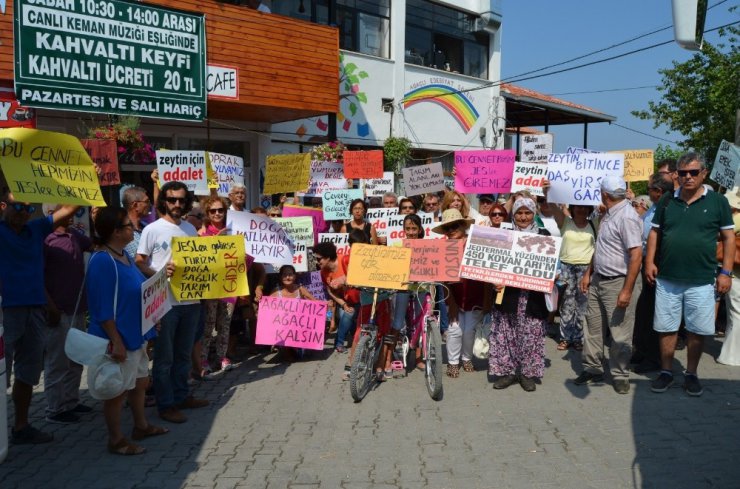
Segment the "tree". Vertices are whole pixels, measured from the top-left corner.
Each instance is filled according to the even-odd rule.
[[[657,89],[663,93],[661,101],[648,103],[648,110],[631,111],[633,115],[644,120],[653,119],[655,128],[664,125],[684,136],[684,140],[680,143],[684,150],[694,149],[704,154],[708,163],[712,163],[722,139],[733,141],[736,121],[736,111],[740,106],[740,51],[737,40],[740,30],[736,25],[719,31],[721,39],[727,37],[730,46],[720,42],[716,46],[705,42],[703,50],[684,63],[673,62],[673,68],[659,70],[662,76],[662,85]]]

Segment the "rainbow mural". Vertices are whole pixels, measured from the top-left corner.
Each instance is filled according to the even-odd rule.
[[[468,98],[462,93],[447,85],[439,84],[431,84],[417,88],[405,94],[403,106],[405,109],[419,103],[433,103],[445,109],[459,124],[467,134],[475,124],[479,117],[479,113]]]

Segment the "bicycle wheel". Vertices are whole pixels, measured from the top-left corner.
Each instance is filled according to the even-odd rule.
[[[350,388],[352,397],[355,402],[360,402],[366,395],[371,387],[375,360],[374,350],[376,349],[374,339],[372,335],[366,334],[361,336],[355,349],[355,354],[352,363],[350,374]]]
[[[425,362],[425,374],[427,389],[430,396],[433,400],[439,400],[442,398],[443,386],[442,382],[443,374],[442,342],[438,324],[436,319],[431,319],[426,322],[425,328],[426,336],[426,342],[424,354]]]

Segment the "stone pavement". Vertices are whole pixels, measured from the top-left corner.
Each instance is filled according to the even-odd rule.
[[[324,352],[295,363],[279,362],[275,355],[254,355],[234,370],[196,387],[195,393],[212,401],[208,408],[188,412],[189,421],[182,425],[166,424],[172,433],[142,442],[149,450],[143,457],[110,456],[105,449],[105,432],[100,403],[91,400],[84,389],[84,401],[96,409],[76,426],[50,425],[43,420],[44,394],[36,391],[32,411],[33,425],[54,433],[54,443],[38,446],[12,446],[0,470],[1,488],[227,488],[273,489],[554,488],[740,488],[740,368],[715,364],[721,343],[710,339],[699,369],[706,392],[701,398],[689,398],[678,385],[660,396],[649,391],[649,377],[634,375],[630,395],[616,395],[609,384],[579,387],[571,382],[580,366],[578,352],[559,352],[548,338],[548,365],[543,383],[531,394],[515,385],[504,391],[493,391],[484,371],[462,373],[459,379],[445,379],[444,399],[437,403],[428,397],[420,372],[412,372],[407,378],[383,383],[359,404],[352,403],[348,384],[338,377],[346,356]],[[124,413],[125,432],[131,430],[130,414]],[[678,361],[685,365],[685,352],[678,352]],[[151,422],[160,423],[151,407]]]

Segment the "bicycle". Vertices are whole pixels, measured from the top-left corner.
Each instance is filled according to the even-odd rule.
[[[375,375],[375,366],[381,351],[380,338],[377,325],[375,319],[378,294],[378,289],[374,288],[373,295],[371,313],[368,322],[362,324],[359,338],[355,350],[350,371],[350,389],[352,397],[355,402],[360,402],[367,394],[374,383]]]

